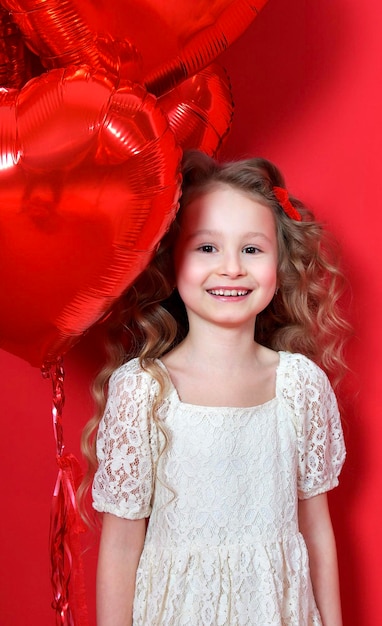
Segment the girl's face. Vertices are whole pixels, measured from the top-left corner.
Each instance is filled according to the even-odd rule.
[[[275,223],[272,210],[243,193],[227,185],[219,185],[207,191],[193,200],[184,208],[180,224],[180,232],[175,247],[175,267],[177,287],[186,308],[190,324],[197,319],[225,327],[237,327],[247,323],[253,328],[256,317],[272,300],[277,284],[278,249]]]

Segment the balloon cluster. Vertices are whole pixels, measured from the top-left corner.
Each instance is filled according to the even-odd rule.
[[[53,384],[53,420],[59,473],[54,493],[51,520],[51,569],[57,625],[88,626],[78,534],[80,529],[75,497],[78,470],[76,460],[64,452],[62,421],[64,394],[62,357],[89,327],[106,315],[115,301],[144,269],[174,217],[177,208],[180,186],[180,162],[183,149],[195,148],[215,156],[231,127],[233,106],[229,77],[215,60],[250,24],[267,0],[112,0],[0,0],[0,347],[40,367]]]
[[[100,319],[148,263],[157,244],[174,217],[179,196],[181,151],[194,147],[215,156],[231,127],[233,108],[230,80],[222,67],[215,60],[250,24],[267,0],[232,0],[198,1],[116,0],[112,2],[84,0],[0,0],[0,346],[39,367],[65,353],[91,325]]]

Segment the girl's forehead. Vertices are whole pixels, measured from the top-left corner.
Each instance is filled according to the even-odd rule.
[[[216,185],[197,195],[184,206],[180,223],[181,227],[181,233],[188,236],[190,232],[209,231],[230,233],[247,232],[256,232],[264,229],[273,234],[275,230],[275,221],[272,209],[267,205],[256,198],[251,194],[244,193],[229,185]]]
[[[267,206],[268,204],[261,194],[248,190],[239,188],[233,184],[217,181],[213,181],[201,187],[194,188],[184,194],[180,217],[190,205],[207,206],[216,202],[225,197],[229,197],[235,201],[237,207],[242,199],[245,204],[249,201]]]
[[[219,213],[219,209],[223,212],[224,208],[231,207],[232,212],[239,211],[241,207],[248,207],[252,209],[260,205],[270,210],[271,209],[265,199],[259,194],[238,188],[234,185],[215,181],[201,188],[195,189],[185,198],[179,217],[182,221],[185,217],[189,218],[197,213],[208,213],[215,210]]]

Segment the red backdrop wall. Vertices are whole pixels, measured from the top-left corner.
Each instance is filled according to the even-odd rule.
[[[379,86],[382,66],[381,42],[382,8],[379,1],[337,0],[269,0],[259,17],[244,34],[220,59],[230,74],[236,107],[233,127],[221,156],[231,158],[254,154],[270,158],[280,165],[286,175],[291,191],[310,204],[341,240],[353,292],[351,311],[356,333],[349,350],[350,364],[354,373],[347,386],[344,416],[348,455],[340,486],[330,497],[338,544],[345,626],[375,626],[382,614],[382,597],[380,593],[382,544],[380,536],[382,479],[382,430],[380,417],[381,387],[379,381],[382,353],[380,313],[382,304],[381,273],[382,249],[377,221],[380,213],[381,197],[382,94]],[[49,381],[43,380],[38,369],[4,351],[0,351],[1,436],[0,441],[1,476],[0,595],[0,622],[6,626],[32,625],[53,626],[55,618],[51,605],[48,540],[49,508],[57,471],[50,413],[51,393]],[[89,383],[98,365],[91,334],[66,356],[66,402],[64,417],[66,450],[79,456],[79,440],[81,429],[92,413]],[[90,625],[94,624],[94,579],[97,539],[89,535],[86,540],[89,549],[85,556]]]

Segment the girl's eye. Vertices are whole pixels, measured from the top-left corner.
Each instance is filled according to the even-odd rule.
[[[257,247],[252,245],[249,246],[246,246],[243,250],[244,253],[247,254],[256,254],[262,251]]]
[[[205,244],[198,247],[198,249],[199,251],[207,253],[210,253],[215,251],[215,247],[213,245],[209,244]]]

